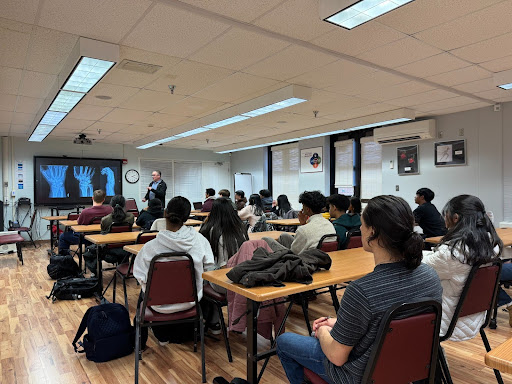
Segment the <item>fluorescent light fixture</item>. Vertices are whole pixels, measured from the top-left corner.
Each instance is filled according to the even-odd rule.
[[[512,83],[507,83],[509,84],[503,84],[498,86],[498,87],[503,89],[506,90],[512,89]]]
[[[347,29],[354,28],[364,23],[415,0],[321,0],[319,6],[320,19]]]
[[[41,142],[66,116],[114,65],[119,60],[119,46],[112,44],[80,37],[58,76],[34,121],[37,122],[28,141]]]
[[[239,122],[250,118],[250,116],[245,116],[237,115],[239,116],[234,116],[214,123],[210,124],[204,126],[204,128],[210,129],[214,129]]]
[[[506,70],[508,71],[497,72],[499,73],[494,73],[493,76],[494,85],[504,90],[508,90],[512,89],[512,70]]]
[[[292,106],[304,102],[308,100],[297,98],[291,98],[286,100],[285,100],[251,111],[242,114],[243,116],[254,117],[258,116],[278,110]]]
[[[206,127],[202,127],[187,131],[180,134],[175,135],[174,137],[179,138],[189,137],[190,136],[208,131],[210,129],[204,128]]]

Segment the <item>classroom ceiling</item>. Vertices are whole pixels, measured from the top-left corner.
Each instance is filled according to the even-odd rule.
[[[142,144],[180,132],[180,126],[229,107],[292,84],[312,87],[312,100],[287,109],[165,144],[170,147],[213,150],[219,147],[249,145],[256,140],[307,129],[313,134],[319,126],[407,107],[415,111],[416,117],[439,115],[478,108],[512,100],[512,92],[496,88],[492,73],[512,69],[512,0],[418,0],[349,31],[321,21],[318,15],[318,0],[139,0],[135,1],[117,0],[1,0],[0,8],[0,135],[28,137],[33,129],[35,116],[80,35],[120,45],[120,58],[162,66],[155,74],[140,73],[114,67],[56,128],[48,138],[70,140],[82,132],[92,139],[115,143]],[[170,83],[176,86],[173,95],[169,90]],[[107,101],[96,96],[110,96]]]

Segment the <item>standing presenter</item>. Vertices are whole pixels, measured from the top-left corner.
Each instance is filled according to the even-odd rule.
[[[165,182],[161,178],[161,171],[155,169],[152,173],[152,177],[153,181],[149,185],[147,188],[147,192],[145,196],[142,200],[144,202],[157,198],[164,204],[165,200],[166,191],[167,187]]]

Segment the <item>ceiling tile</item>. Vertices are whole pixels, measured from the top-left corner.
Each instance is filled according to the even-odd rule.
[[[454,86],[454,88],[455,88],[462,91],[470,93],[476,93],[490,90],[494,90],[496,87],[492,78],[485,78],[487,79],[483,79]]]
[[[57,77],[56,75],[47,74],[38,72],[27,71],[23,71],[23,74],[19,90],[19,95],[37,98],[45,98],[54,82],[56,81]]]
[[[461,47],[507,33],[512,31],[512,23],[510,23],[510,15],[512,12],[512,2],[508,1],[504,1],[476,12],[471,13],[446,23],[418,33],[413,36],[426,43],[446,51]]]
[[[431,115],[441,115],[455,113],[464,111],[477,109],[485,107],[489,107],[489,104],[481,102],[477,102],[477,103],[470,104],[466,104],[461,106],[455,107],[445,108],[433,111],[430,112]]]
[[[169,92],[160,92],[148,90],[141,90],[133,96],[119,106],[122,108],[143,111],[156,112],[168,107],[174,104],[180,100],[184,98],[184,96],[176,94],[172,94]]]
[[[10,123],[0,123],[0,133],[3,135],[8,135],[8,134],[10,127]]]
[[[204,0],[181,0],[182,2],[219,14],[235,19],[247,22],[249,22],[273,8],[284,0],[259,0],[256,2],[253,0],[238,0],[235,2],[231,0],[218,0],[205,2]]]
[[[269,30],[302,40],[309,41],[336,28],[330,24],[323,21],[318,17],[318,1],[306,0],[290,0],[285,2],[271,11],[264,15],[254,22],[254,24]]]
[[[32,132],[30,130],[30,125],[18,124],[11,124],[10,133],[10,134],[14,134],[15,133],[24,135]]]
[[[432,76],[427,78],[427,80],[443,85],[447,86],[451,86],[478,80],[490,77],[491,73],[475,65],[473,65],[468,67]]]
[[[17,97],[16,95],[4,94],[0,94],[0,110],[3,111],[14,111],[16,104]]]
[[[150,116],[152,112],[116,108],[111,112],[100,119],[103,122],[119,123],[126,124],[132,124],[138,121],[143,120]]]
[[[415,1],[379,17],[379,22],[387,25],[406,34],[411,34],[428,29],[461,17],[504,0],[452,0],[448,1],[444,0],[430,0],[428,1]]]
[[[512,54],[511,56],[507,56],[497,59],[486,62],[480,63],[480,66],[492,72],[498,72],[507,70],[512,69]]]
[[[409,96],[400,98],[393,99],[387,102],[394,105],[405,107],[422,104],[452,98],[458,96],[457,94],[443,90],[437,89]]]
[[[510,95],[510,91],[501,89],[501,88],[496,87],[493,89],[481,92],[475,93],[475,95],[485,99],[493,100],[495,101],[508,96]]]
[[[421,78],[425,78],[431,76],[470,66],[471,64],[464,61],[448,53],[443,53],[438,55],[437,55],[396,68],[397,71]]]
[[[203,114],[227,104],[221,102],[204,99],[193,97],[188,97],[160,111],[162,112],[175,115],[184,116],[195,116]]]
[[[285,48],[289,44],[280,40],[264,36],[260,34],[234,27],[190,56],[191,60],[234,70],[239,70],[259,61]]]
[[[346,30],[342,28],[338,28],[313,40],[312,43],[331,50],[354,56],[358,55],[366,51],[371,50],[406,37],[406,35],[398,31],[377,22],[373,22],[363,24],[352,30]]]
[[[40,0],[26,0],[22,1],[16,0],[2,0],[0,3],[0,13],[3,18],[9,19],[25,23],[32,24],[34,23],[36,15]]]
[[[313,111],[318,111],[317,116],[321,117],[343,111],[362,107],[368,105],[374,104],[374,101],[367,100],[362,98],[337,94],[335,98],[327,102],[318,103],[314,101],[306,102],[286,109],[286,111],[303,115],[309,117],[315,116]]]
[[[9,124],[11,123],[14,112],[8,111],[0,111],[0,123],[5,124]]]
[[[317,52],[307,48],[292,45],[282,51],[259,62],[245,69],[244,72],[263,77],[281,80],[285,80],[315,69],[336,61],[335,57]]]
[[[35,98],[23,96],[19,96],[18,101],[16,105],[16,112],[28,113],[35,114],[38,112],[41,107],[44,100],[45,99],[39,98]]]
[[[325,88],[325,90],[339,93],[347,95],[355,95],[367,93],[369,91],[378,89],[406,82],[409,80],[407,79],[396,75],[381,71],[374,72],[367,76],[359,77],[346,78],[345,81],[341,82],[330,87]]]
[[[508,56],[512,49],[512,32],[504,35],[456,49],[451,51],[451,53],[465,60],[475,63],[481,63]]]
[[[112,123],[101,121],[94,123],[88,127],[86,128],[84,132],[89,133],[97,133],[101,135],[102,134],[118,132],[122,131],[127,128],[130,127],[130,124],[122,124]],[[100,130],[100,132],[97,131]]]
[[[35,114],[19,113],[17,112],[13,114],[12,123],[12,124],[29,125],[32,123],[35,117]]]
[[[39,20],[39,25],[45,27],[77,35],[114,43],[119,42],[125,34],[129,32],[132,27],[143,13],[153,3],[148,0],[140,0],[127,2],[122,0],[112,0],[99,2],[88,0],[53,0],[43,2],[43,6],[41,12]]]
[[[22,70],[13,68],[4,67],[0,67],[0,92],[8,94],[18,94],[18,91],[22,75]]]
[[[451,98],[424,104],[413,106],[411,108],[418,111],[429,112],[451,108],[457,107],[470,104],[475,104],[475,99],[463,96],[459,96],[457,97]]]
[[[13,68],[23,68],[30,40],[30,34],[28,33],[20,32],[10,28],[10,25],[6,26],[2,18],[0,21],[0,40],[3,44],[0,44],[0,66],[5,66]]]
[[[73,134],[76,134],[83,131],[85,129],[94,123],[96,121],[90,120],[88,120],[76,119],[68,116],[55,128],[66,131],[73,132]]]
[[[116,107],[134,95],[139,92],[139,88],[128,87],[110,84],[106,84],[102,82],[94,87],[82,100],[81,103],[93,105],[103,106],[110,107]],[[108,100],[98,99],[97,96],[108,96],[112,98]]]
[[[195,94],[196,97],[217,101],[228,102],[244,97],[260,90],[271,86],[277,83],[277,81],[258,77],[242,73],[236,73],[214,84]]]
[[[234,73],[234,71],[191,61],[183,60],[167,73],[162,75],[156,80],[144,88],[164,92],[169,92],[169,85],[175,85],[174,93],[181,95],[191,95],[200,90],[212,84],[225,78]]]
[[[326,119],[341,121],[353,119],[359,117],[371,115],[398,109],[396,106],[382,103],[377,103],[371,105],[340,112],[326,116]]]
[[[147,124],[152,124],[156,127],[174,127],[183,124],[192,120],[191,118],[169,114],[157,112],[151,115],[143,121]]]
[[[377,48],[358,55],[359,58],[390,68],[394,68],[423,59],[441,53],[439,49],[430,46],[422,42],[411,37],[406,37],[406,38],[381,46]]]
[[[229,25],[201,16],[169,6],[161,4],[157,4],[134,29],[126,38],[122,43],[129,46],[179,57],[186,57],[203,46],[228,29]]]
[[[408,82],[402,83],[394,85],[387,87],[383,87],[379,89],[368,92],[360,95],[360,97],[375,101],[385,101],[408,96],[429,91],[434,88],[423,83],[412,81]]]
[[[87,105],[88,104],[79,103],[67,116],[74,119],[85,120],[99,120],[113,110],[113,108],[101,106]]]

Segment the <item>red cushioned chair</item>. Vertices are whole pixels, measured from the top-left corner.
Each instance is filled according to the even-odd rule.
[[[370,384],[407,383],[424,380],[430,383],[434,382],[439,341],[439,334],[442,311],[440,303],[433,301],[420,301],[406,304],[396,304],[387,311],[382,318],[362,380],[362,384]],[[305,368],[304,375],[314,384],[328,384],[313,372]]]
[[[138,217],[139,213],[138,206],[137,208],[136,200],[133,198],[127,198],[125,204],[125,206],[126,212],[130,212],[131,213],[136,217]]]
[[[139,370],[139,359],[142,359],[141,342],[141,328],[189,322],[193,322],[195,326],[194,351],[197,352],[197,328],[200,332],[202,372],[202,383],[206,382],[203,315],[198,300],[194,264],[191,256],[185,253],[165,253],[154,256],[150,264],[144,299],[139,304],[136,312],[135,325],[136,332],[135,345],[135,383],[138,384]],[[173,304],[180,304],[194,302],[194,306],[187,310],[170,314],[164,314],[152,310],[150,306]],[[170,261],[165,259],[171,257]]]
[[[233,362],[229,341],[227,334],[227,329],[222,311],[222,307],[226,307],[228,304],[226,295],[218,292],[214,290],[210,283],[206,283],[203,287],[203,298],[208,301],[212,303],[216,308],[219,314],[219,318],[222,332],[224,339],[227,354],[229,362]]]
[[[25,241],[25,239],[18,233],[14,233],[6,235],[1,235],[0,238],[0,245],[3,245],[16,244],[16,247],[18,258],[21,261],[22,265],[24,264],[23,259],[21,248],[21,243]]]
[[[331,252],[342,249],[340,247],[340,239],[338,235],[336,234],[329,234],[322,236],[317,246],[317,249],[319,249],[325,252]]]
[[[345,249],[358,248],[363,246],[362,244],[362,240],[361,233],[359,228],[347,231],[347,238],[345,244],[346,244]]]
[[[500,274],[502,265],[500,260],[482,267],[473,266],[469,274],[463,289],[458,303],[447,331],[445,335],[440,337],[441,342],[450,338],[460,317],[468,316],[482,312],[486,312],[486,317],[484,322],[480,329],[480,334],[487,352],[491,351],[490,345],[484,330],[489,324],[496,300],[499,283]],[[453,384],[445,355],[440,347],[438,356],[443,378],[448,383]],[[499,370],[494,370],[495,375],[498,383],[504,384]]]

